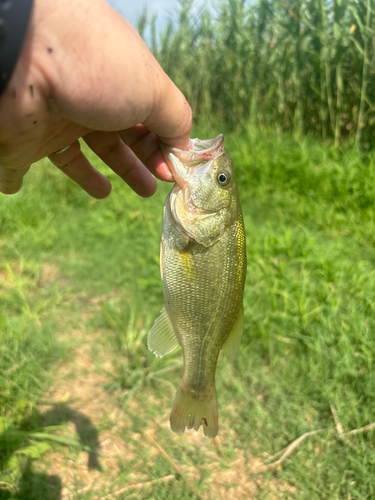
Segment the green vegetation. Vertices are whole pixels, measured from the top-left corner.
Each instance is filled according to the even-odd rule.
[[[167,73],[183,91],[192,107],[196,121],[212,124],[221,130],[225,122],[231,129],[243,130],[248,124],[272,127],[279,131],[293,132],[297,138],[306,132],[322,139],[333,137],[337,146],[344,138],[355,138],[365,147],[374,146],[375,128],[375,15],[374,2],[370,0],[316,0],[312,1],[290,0],[230,0],[214,1],[212,9],[193,9],[194,1],[181,0],[179,16],[173,16],[164,31],[159,35],[156,30],[156,17],[148,21],[147,12],[140,18],[138,28],[142,35],[151,27],[151,45],[154,53]]]
[[[373,446],[374,430],[347,437],[338,437],[331,408],[335,408],[345,432],[375,421],[373,406],[375,395],[374,354],[375,264],[375,154],[358,155],[355,148],[323,147],[306,139],[298,140],[251,129],[242,135],[228,134],[225,144],[233,157],[244,212],[248,251],[248,273],[245,294],[245,331],[238,359],[233,367],[221,357],[217,373],[220,416],[220,468],[232,468],[240,456],[244,457],[248,477],[254,479],[254,498],[295,498],[299,500],[366,499],[374,497],[375,456]],[[158,260],[163,201],[171,186],[162,184],[153,199],[141,200],[108,171],[115,188],[108,199],[97,202],[43,161],[26,177],[22,192],[12,197],[1,196],[0,210],[0,499],[59,499],[59,483],[50,484],[43,468],[53,448],[74,461],[77,452],[91,446],[87,441],[67,435],[65,427],[48,420],[40,405],[49,382],[72,345],[80,345],[87,335],[100,334],[101,341],[114,360],[114,370],[97,367],[109,377],[105,386],[111,400],[119,409],[117,424],[125,423],[118,437],[134,449],[131,461],[124,454],[121,473],[112,486],[104,486],[102,492],[128,485],[135,470],[141,470],[145,482],[176,473],[162,455],[152,455],[152,445],[142,438],[142,431],[153,428],[155,439],[184,471],[194,466],[199,469],[200,479],[193,480],[203,495],[212,495],[210,479],[216,451],[207,440],[195,445],[186,434],[177,439],[165,425],[181,369],[180,351],[159,360],[146,350],[146,336],[163,303]],[[276,453],[304,432],[319,429],[328,431],[309,438],[276,470],[260,474],[253,466],[254,458]],[[158,484],[117,498],[198,498],[184,480]],[[77,499],[96,498],[91,490],[80,493],[79,483],[72,489]],[[104,356],[98,342],[88,341],[95,360]],[[104,419],[96,427],[95,433],[114,426]],[[212,131],[194,131],[197,136],[213,135]],[[236,487],[236,473],[227,488]]]
[[[182,0],[178,20],[173,20],[158,37],[155,19],[140,18],[139,30],[143,35],[150,27],[152,51],[192,104],[197,127],[193,135],[204,138],[228,130],[226,145],[233,158],[244,214],[249,265],[244,299],[245,323],[242,345],[234,367],[220,358],[217,373],[220,425],[218,443],[193,435],[174,436],[166,424],[181,371],[181,351],[159,360],[146,349],[147,333],[164,303],[159,270],[159,247],[163,201],[171,186],[162,183],[153,199],[141,200],[105,167],[99,166],[114,183],[113,193],[106,201],[94,201],[44,160],[32,169],[20,194],[10,197],[0,196],[0,500],[59,500],[64,484],[75,499],[97,499],[97,492],[80,480],[82,452],[88,455],[87,469],[101,486],[100,498],[174,499],[221,498],[238,498],[315,500],[368,499],[375,497],[374,429],[361,429],[375,420],[375,354],[375,152],[362,153],[374,145],[375,13],[372,0],[326,0],[303,2],[296,0],[224,0],[213,10],[195,11],[191,0]],[[298,436],[317,429],[280,466],[265,470],[264,465]],[[108,458],[103,442],[116,441],[119,458]],[[47,389],[54,382],[64,392],[51,400]],[[94,166],[100,162],[85,148]],[[86,355],[74,359],[82,347]],[[315,138],[325,140],[324,148]],[[164,449],[162,454],[153,439]]]

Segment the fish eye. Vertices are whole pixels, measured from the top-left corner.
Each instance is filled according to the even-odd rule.
[[[216,178],[219,185],[224,187],[228,185],[230,183],[231,177],[230,173],[226,171],[220,171],[219,173],[218,171]]]

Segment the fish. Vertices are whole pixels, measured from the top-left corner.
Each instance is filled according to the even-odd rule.
[[[169,167],[176,182],[167,197],[164,206],[160,255],[160,267],[163,284],[165,306],[149,332],[148,339],[148,348],[159,357],[165,356],[180,345],[183,353],[183,375],[175,397],[170,416],[171,431],[182,433],[186,428],[198,430],[202,424],[205,436],[214,438],[218,431],[218,416],[215,372],[221,349],[231,363],[235,360],[243,331],[243,295],[246,272],[246,244],[243,217],[233,169],[233,162],[224,145],[223,134],[209,140],[191,139],[188,151],[162,145],[163,152]]]

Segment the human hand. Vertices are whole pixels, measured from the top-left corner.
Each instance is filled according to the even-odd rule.
[[[133,27],[103,0],[35,0],[27,36],[14,73],[0,100],[0,192],[11,194],[18,192],[22,185],[22,180],[31,164],[47,156],[55,165],[76,182],[92,196],[99,199],[108,196],[111,190],[110,181],[90,165],[80,148],[78,139],[82,137],[89,147],[140,196],[151,196],[156,190],[155,176],[168,182],[173,179],[160,148],[160,142],[183,149],[188,149],[191,126],[191,110],[182,94],[163,71]],[[53,154],[67,145],[71,145],[64,153]]]

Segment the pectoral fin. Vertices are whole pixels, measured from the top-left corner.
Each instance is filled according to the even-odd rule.
[[[164,307],[160,315],[156,320],[148,335],[148,349],[152,351],[157,357],[162,357],[171,352],[179,345],[177,338],[175,334],[173,326],[167,313]]]
[[[233,363],[237,355],[239,348],[243,331],[243,314],[244,316],[243,306],[242,306],[235,324],[232,330],[227,339],[223,345],[222,349],[229,362]]]

